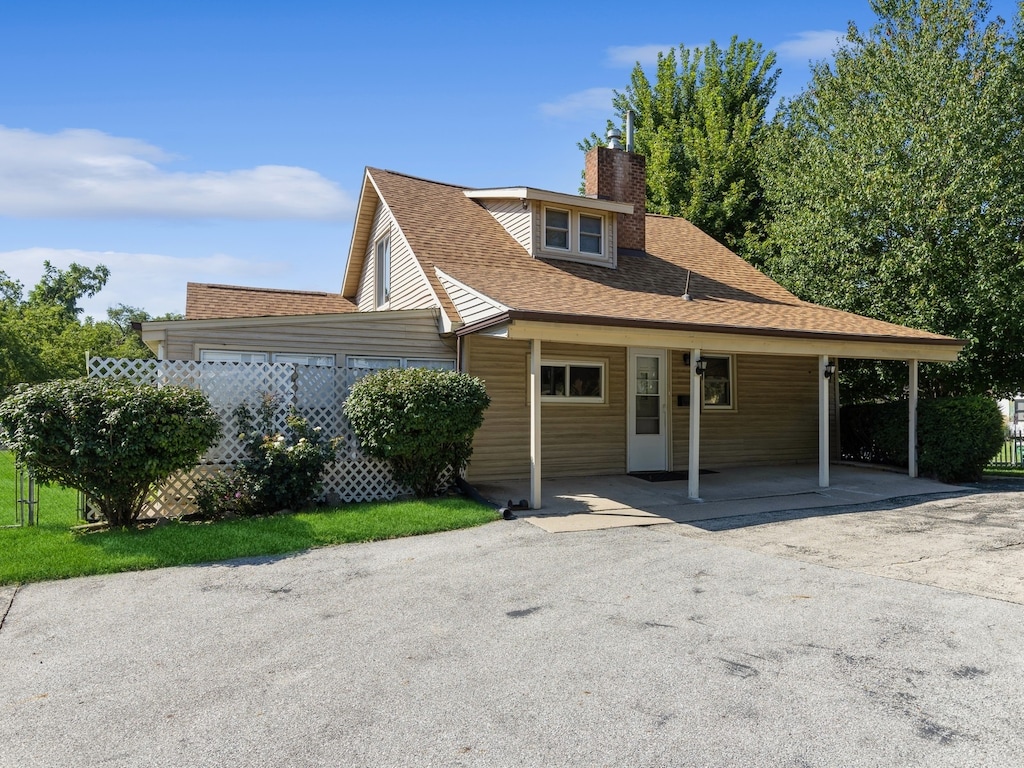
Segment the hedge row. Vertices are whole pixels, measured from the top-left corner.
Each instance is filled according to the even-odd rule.
[[[921,474],[934,477],[944,482],[960,482],[980,479],[984,468],[1002,447],[1004,436],[1003,420],[997,404],[992,399],[977,396],[921,400],[918,404],[918,466]],[[908,463],[908,405],[906,401],[876,404],[872,403],[843,406],[840,410],[840,433],[842,458],[907,467]]]

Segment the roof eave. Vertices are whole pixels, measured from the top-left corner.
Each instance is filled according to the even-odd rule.
[[[364,257],[373,225],[373,208],[381,195],[373,182],[368,166],[364,171],[364,177],[353,227],[353,231],[343,279],[342,294],[345,298],[354,299],[358,292]]]
[[[830,340],[875,343],[884,343],[963,348],[967,341],[942,336],[912,337],[801,330],[665,321],[603,316],[584,316],[572,314],[512,309],[465,326],[457,330],[457,335],[464,336],[479,332],[495,326],[519,320],[525,321],[609,327],[631,328],[692,333],[710,333],[735,335],[776,337],[789,339]]]
[[[580,208],[586,208],[608,212],[630,214],[634,212],[634,204],[584,196],[567,194],[527,187],[508,187],[489,189],[474,189],[464,190],[462,194],[471,199],[502,199],[535,200]]]

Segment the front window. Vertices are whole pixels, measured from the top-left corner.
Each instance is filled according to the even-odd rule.
[[[346,356],[346,367],[378,370],[388,368],[425,368],[439,370],[455,370],[455,360],[446,359],[408,358],[370,357],[360,356]]]
[[[545,247],[563,250],[568,250],[570,241],[569,232],[569,213],[565,211],[552,209],[545,209]]]
[[[436,370],[455,370],[455,360],[433,359],[423,359],[409,358],[405,360],[405,367],[412,368],[424,368]]]
[[[201,350],[200,356],[200,360],[204,362],[262,363],[267,361],[267,354],[263,352],[258,352],[227,350]]]
[[[352,368],[360,368],[377,370],[389,368],[398,368],[402,367],[402,360],[398,358],[351,356],[346,356],[346,366]]]
[[[571,402],[604,403],[604,367],[603,363],[565,362],[544,361],[541,366],[541,395],[544,400],[555,402]]]
[[[727,356],[717,356],[703,355],[702,359],[706,362],[706,368],[704,376],[704,407],[710,409],[732,409],[734,405],[732,358]]]
[[[286,353],[277,353],[273,355],[273,362],[278,363],[289,363],[299,365],[327,367],[335,367],[335,355],[329,355],[302,354]]]
[[[602,229],[603,219],[599,217],[582,214],[579,215],[579,249],[581,253],[586,253],[599,255],[603,253],[602,246]]]
[[[385,237],[376,243],[376,292],[377,306],[386,305],[390,300],[391,282],[390,278],[391,264],[390,237]]]

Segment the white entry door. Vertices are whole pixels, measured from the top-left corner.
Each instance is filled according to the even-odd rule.
[[[667,364],[667,354],[665,350],[649,349],[631,349],[629,353],[628,420],[627,434],[628,438],[627,465],[629,472],[644,471],[662,471],[668,469],[667,419],[670,375]]]

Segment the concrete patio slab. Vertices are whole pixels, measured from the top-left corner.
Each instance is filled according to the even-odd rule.
[[[641,526],[671,522],[682,523],[762,513],[876,502],[899,497],[962,492],[964,488],[882,469],[842,465],[832,466],[829,488],[818,488],[817,465],[789,465],[781,466],[737,468],[700,475],[700,500],[689,499],[686,480],[653,482],[627,475],[544,479],[541,509],[523,513],[523,519],[549,532],[569,532],[628,526]],[[482,484],[477,488],[485,497],[500,505],[528,496],[529,480],[497,484]]]

